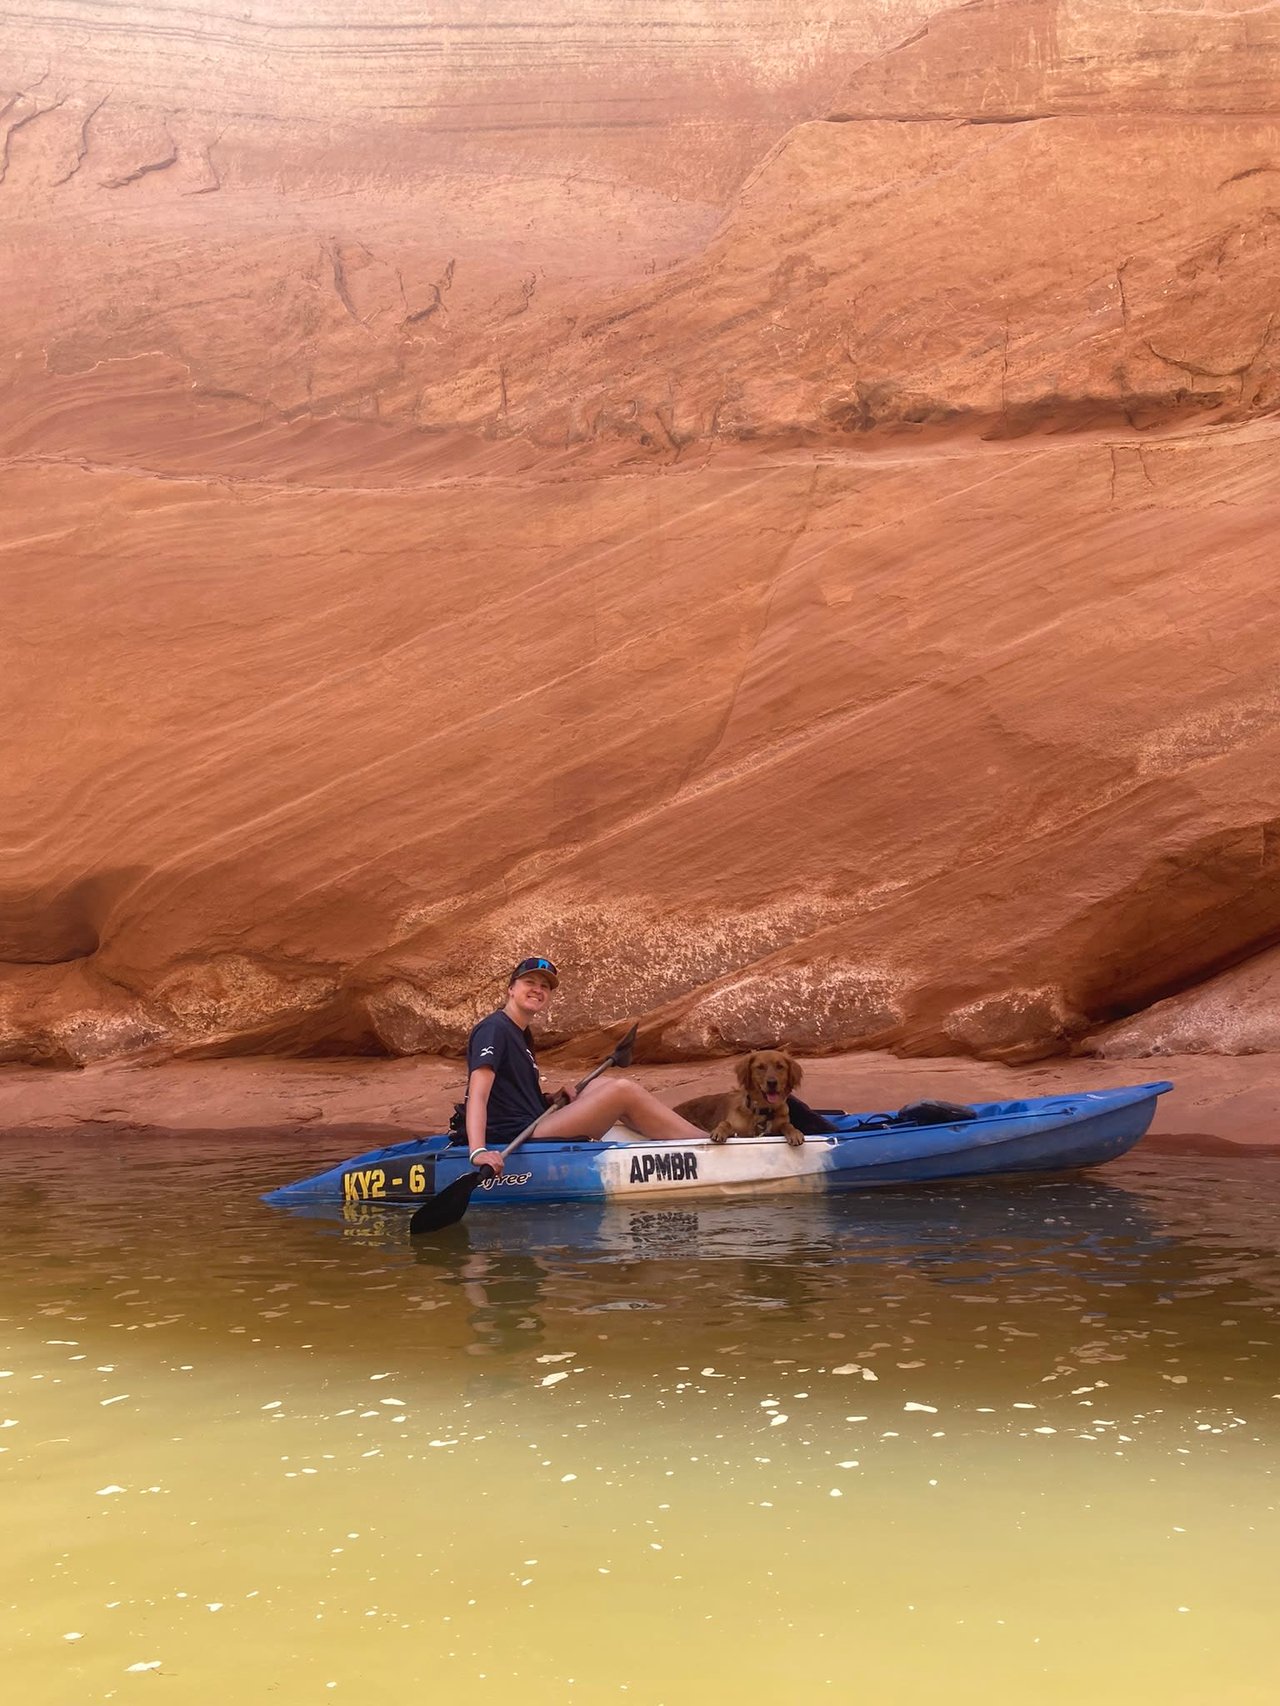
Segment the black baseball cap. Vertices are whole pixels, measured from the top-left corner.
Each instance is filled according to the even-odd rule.
[[[519,977],[532,973],[540,973],[549,978],[553,988],[558,986],[558,970],[552,961],[545,957],[535,956],[523,959],[514,967],[509,980],[509,988]]]

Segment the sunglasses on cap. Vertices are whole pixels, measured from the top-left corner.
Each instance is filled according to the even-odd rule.
[[[509,982],[513,983],[522,976],[533,973],[542,973],[551,980],[553,987],[558,986],[558,971],[554,963],[544,957],[529,957],[518,963],[512,972]]]

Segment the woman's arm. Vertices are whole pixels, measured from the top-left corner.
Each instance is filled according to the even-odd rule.
[[[493,1068],[475,1068],[468,1077],[466,1100],[466,1133],[470,1159],[474,1165],[482,1155],[484,1165],[492,1168],[500,1175],[504,1171],[500,1153],[487,1151],[486,1143],[487,1106],[495,1076]]]

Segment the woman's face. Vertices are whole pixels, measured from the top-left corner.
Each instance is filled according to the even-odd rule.
[[[539,1013],[545,1010],[554,992],[550,980],[543,974],[537,972],[524,974],[515,980],[511,986],[511,992],[518,1006],[529,1013]]]

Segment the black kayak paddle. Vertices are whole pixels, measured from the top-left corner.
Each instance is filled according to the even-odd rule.
[[[489,1176],[495,1176],[495,1168],[477,1164],[416,1210],[410,1221],[409,1232],[413,1236],[439,1231],[455,1224],[463,1218],[475,1189]],[[632,1025],[607,1058],[577,1083],[576,1094],[609,1068],[630,1065],[638,1028],[638,1023]],[[561,1091],[546,1109],[501,1151],[503,1162],[532,1135],[545,1117],[554,1110],[568,1104],[569,1098]]]

